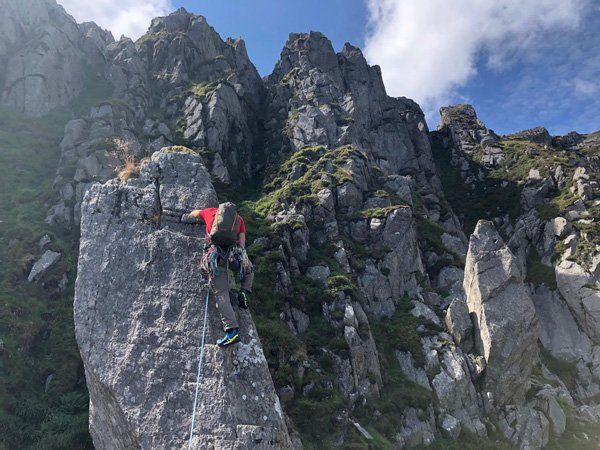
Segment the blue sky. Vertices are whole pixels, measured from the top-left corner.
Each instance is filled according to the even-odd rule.
[[[189,11],[203,15],[222,37],[241,37],[245,40],[249,55],[260,74],[264,76],[271,73],[290,32],[321,31],[331,40],[336,51],[340,50],[346,41],[360,46],[364,45],[364,36],[367,19],[367,9],[363,0],[309,0],[297,1],[249,0],[232,0],[225,2],[187,0],[185,1],[172,1],[175,6],[183,6]]]
[[[121,33],[136,38],[146,30],[152,17],[165,14],[181,6],[192,12],[204,15],[222,37],[243,37],[250,56],[262,76],[270,73],[290,32],[321,31],[332,40],[335,49],[339,51],[346,41],[362,47],[369,63],[381,65],[388,95],[406,96],[417,100],[425,112],[430,129],[437,128],[439,106],[464,102],[472,103],[487,126],[502,134],[540,125],[546,126],[553,135],[575,130],[584,133],[600,130],[600,3],[596,0],[369,0],[230,0],[226,2],[191,0],[99,0],[85,5],[78,0],[58,0],[78,21],[93,20],[112,31],[118,39]]]

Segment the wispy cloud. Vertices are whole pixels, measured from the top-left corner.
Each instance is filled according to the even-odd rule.
[[[478,73],[478,69],[485,68],[497,71],[505,70],[542,42],[550,34],[577,28],[588,5],[588,0],[422,0],[417,2],[410,0],[367,0],[370,17],[370,27],[366,39],[365,54],[370,63],[381,65],[386,86],[390,95],[411,97],[419,102],[429,117],[433,118],[439,106],[458,100],[458,90]]]
[[[575,93],[584,96],[594,96],[600,93],[600,82],[597,80],[588,80],[581,78],[575,78],[573,83],[574,87]]]
[[[152,18],[168,14],[173,8],[170,0],[96,0],[92,1],[70,0],[58,0],[68,13],[72,15],[78,22],[93,21],[103,28],[110,30],[117,39],[122,35],[135,39],[142,35],[148,28]]]

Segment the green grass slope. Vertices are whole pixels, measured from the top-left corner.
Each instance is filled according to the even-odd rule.
[[[92,448],[88,430],[88,399],[81,362],[74,336],[72,307],[74,282],[78,248],[78,230],[67,232],[49,227],[44,221],[52,193],[52,184],[60,155],[59,143],[62,138],[65,124],[73,117],[79,117],[98,101],[109,97],[112,90],[110,85],[90,71],[87,75],[87,87],[82,95],[68,107],[58,109],[39,119],[34,119],[0,108],[0,449],[34,448],[53,449],[81,449]],[[56,280],[66,272],[70,282],[61,294],[52,294],[39,285],[27,283],[27,276],[31,265],[42,253],[37,241],[45,234],[49,234],[53,242],[44,248],[62,252],[62,257],[47,276],[47,280]]]

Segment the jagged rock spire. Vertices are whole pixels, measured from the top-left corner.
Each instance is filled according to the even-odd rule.
[[[87,384],[90,394],[90,431],[97,449],[127,449],[182,448],[187,444],[191,420],[205,296],[208,288],[200,272],[200,261],[203,252],[202,225],[181,224],[177,215],[194,208],[213,206],[218,202],[210,179],[198,156],[186,149],[166,148],[153,155],[139,179],[123,185],[115,181],[102,185],[96,184],[89,190],[83,205],[81,231],[81,246],[74,304],[76,335],[85,367]],[[237,449],[272,448],[291,449],[290,438],[256,330],[249,312],[239,312],[242,340],[236,347],[225,351],[214,344],[223,331],[214,301],[210,299],[205,354],[193,442],[194,448]],[[172,215],[161,215],[166,210]]]

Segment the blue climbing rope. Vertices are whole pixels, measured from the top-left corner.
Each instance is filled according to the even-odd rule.
[[[196,379],[196,385],[194,402],[193,407],[193,412],[190,430],[190,435],[189,439],[188,450],[192,450],[192,443],[194,431],[195,419],[198,398],[199,394],[199,390],[201,375],[204,353],[206,330],[207,321],[208,307],[210,292],[210,288],[207,288],[207,293],[205,303],[205,307],[203,325],[201,342],[200,349],[200,354]]]

